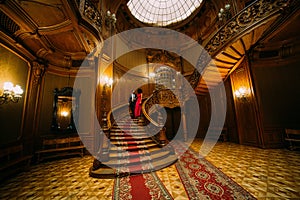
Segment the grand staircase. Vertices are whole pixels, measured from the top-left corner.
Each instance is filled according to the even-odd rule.
[[[131,119],[125,117],[113,125],[110,130],[110,136],[109,155],[107,161],[99,161],[99,159],[95,159],[94,163],[90,170],[90,176],[100,178],[107,178],[132,174],[145,173],[158,170],[168,166],[177,161],[177,157],[173,149],[169,145],[161,146],[154,138],[154,137],[147,133],[146,128],[143,121],[135,119]]]

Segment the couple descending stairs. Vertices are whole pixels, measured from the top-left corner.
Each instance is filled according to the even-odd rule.
[[[100,178],[110,178],[127,175],[145,173],[161,169],[170,165],[177,161],[177,157],[173,149],[168,145],[160,145],[160,143],[154,139],[153,133],[148,132],[142,120],[134,119],[130,119],[129,116],[121,119],[111,127],[109,141],[110,141],[109,150],[109,155],[107,160],[103,161],[100,159],[95,159],[93,165],[90,170],[90,176]]]

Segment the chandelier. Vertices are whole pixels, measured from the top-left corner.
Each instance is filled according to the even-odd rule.
[[[11,82],[4,82],[3,88],[3,92],[1,96],[0,97],[0,105],[4,104],[5,103],[14,102],[12,103],[17,103],[22,96],[23,92],[23,91],[19,85],[13,86],[15,85]]]

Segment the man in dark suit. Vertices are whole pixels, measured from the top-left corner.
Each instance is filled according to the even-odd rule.
[[[136,95],[134,89],[130,95],[129,99],[129,103],[130,113],[131,118],[134,118],[134,113],[136,101]]]

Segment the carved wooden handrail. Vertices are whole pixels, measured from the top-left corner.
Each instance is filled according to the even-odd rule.
[[[290,0],[277,0],[273,1],[269,0],[257,0],[245,8],[230,19],[217,31],[215,35],[212,36],[204,46],[205,50],[212,56],[217,55],[227,44],[231,43],[250,31],[264,23],[275,15],[282,11],[290,2]]]
[[[242,10],[230,19],[210,38],[203,44],[205,51],[200,56],[197,63],[196,68],[191,76],[189,80],[190,83],[193,88],[197,87],[201,74],[200,74],[207,66],[210,60],[210,57],[214,57],[224,49],[224,48],[245,35],[259,26],[260,26],[273,17],[279,14],[282,10],[293,2],[293,0],[257,0]]]
[[[159,105],[163,107],[173,108],[176,107],[180,107],[180,105],[179,101],[174,93],[174,91],[167,89],[162,89],[158,90],[155,90],[151,96],[145,100],[142,106],[142,110],[143,114],[148,121],[157,127],[162,127],[162,125],[158,122],[151,118],[149,114],[150,108],[155,105]]]

